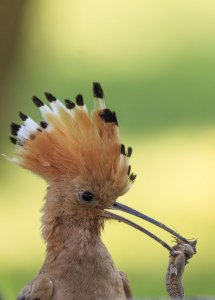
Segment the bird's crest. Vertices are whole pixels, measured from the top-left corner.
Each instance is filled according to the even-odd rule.
[[[49,181],[57,180],[63,177],[75,178],[79,176],[85,180],[93,179],[94,178],[103,182],[103,180],[112,180],[117,184],[121,186],[123,193],[127,190],[136,177],[131,171],[129,161],[132,151],[130,147],[126,150],[124,145],[120,143],[117,118],[115,113],[106,108],[105,104],[103,91],[99,83],[93,83],[93,89],[95,100],[95,108],[90,115],[81,95],[76,96],[76,103],[66,99],[64,104],[50,93],[45,93],[46,98],[50,104],[50,108],[34,95],[33,102],[40,110],[43,120],[38,124],[26,115],[20,112],[20,117],[24,123],[21,126],[12,122],[11,127],[12,136],[11,140],[16,146],[16,155],[11,160],[39,175]]]

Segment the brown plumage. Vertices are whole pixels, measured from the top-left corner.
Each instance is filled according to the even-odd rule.
[[[183,242],[189,244],[188,240],[163,224],[116,201],[118,197],[126,193],[137,176],[132,172],[129,162],[132,152],[132,147],[126,149],[124,145],[120,143],[117,117],[115,113],[105,107],[103,91],[99,83],[93,83],[93,90],[95,101],[95,110],[89,115],[81,94],[76,97],[76,103],[66,99],[64,105],[50,93],[44,93],[50,103],[51,109],[35,96],[31,99],[40,110],[43,118],[39,125],[29,117],[21,112],[19,115],[24,124],[11,123],[11,142],[16,145],[16,156],[8,159],[37,174],[46,180],[48,185],[43,211],[42,224],[42,232],[46,245],[46,257],[43,265],[37,276],[20,293],[17,300],[124,300],[132,299],[131,287],[125,274],[117,270],[111,257],[101,239],[101,233],[105,220],[112,219],[123,222],[141,231],[157,241],[172,253],[173,248],[150,232],[125,218],[112,213],[109,209],[119,210],[134,215],[154,224],[169,232]]]
[[[125,146],[120,143],[116,114],[105,107],[102,88],[99,83],[94,83],[95,108],[92,114],[88,113],[81,94],[77,96],[76,103],[66,100],[64,105],[49,93],[45,93],[46,97],[50,103],[51,109],[35,96],[32,101],[40,110],[44,120],[38,125],[31,119],[22,113],[19,114],[24,123],[22,126],[12,125],[13,141],[16,145],[16,156],[11,160],[39,175],[47,181],[48,185],[42,220],[42,233],[47,246],[47,252],[45,261],[37,277],[24,288],[18,296],[19,300],[29,299],[51,300],[96,299],[109,300],[114,299],[119,300],[132,299],[131,290],[126,275],[117,270],[108,251],[102,242],[100,237],[104,222],[109,217],[105,215],[105,210],[111,207],[118,197],[127,192],[134,179],[134,175],[130,175],[129,157],[131,153],[131,147],[126,154]]]

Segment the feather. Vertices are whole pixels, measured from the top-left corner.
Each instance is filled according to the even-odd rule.
[[[17,147],[16,156],[20,165],[38,174],[42,177],[49,181],[63,176],[73,178],[80,177],[85,180],[97,180],[101,182],[108,179],[112,180],[113,185],[120,187],[121,193],[124,193],[135,179],[135,175],[130,173],[129,157],[131,156],[132,149],[129,147],[126,154],[125,146],[120,143],[118,124],[115,112],[113,112],[105,107],[104,93],[99,83],[94,83],[93,88],[94,97],[97,99],[97,105],[90,116],[81,94],[76,96],[76,104],[69,100],[65,100],[65,106],[61,101],[51,94],[46,92],[45,96],[49,103],[51,108],[50,108],[35,96],[32,99],[34,103],[39,109],[43,118],[39,125],[28,116],[20,112],[20,117],[24,124],[20,125],[13,123],[11,125],[12,132],[16,137],[11,137],[11,141],[15,144],[23,144],[23,147]]]

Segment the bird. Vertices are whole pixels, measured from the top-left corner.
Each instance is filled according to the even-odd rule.
[[[15,155],[9,160],[38,175],[47,182],[47,188],[44,205],[42,212],[42,235],[46,245],[46,254],[44,262],[36,277],[25,286],[18,295],[17,300],[129,300],[133,299],[132,289],[127,275],[117,269],[108,251],[101,238],[101,233],[107,221],[111,219],[126,223],[138,229],[154,238],[148,231],[125,218],[118,215],[112,211],[121,211],[132,214],[148,221],[174,234],[183,240],[182,237],[164,225],[125,205],[118,202],[118,198],[128,192],[136,178],[136,174],[131,171],[130,159],[132,154],[132,147],[125,147],[120,140],[118,119],[115,112],[106,107],[103,88],[99,82],[93,82],[94,110],[89,113],[82,94],[78,94],[74,101],[65,98],[65,104],[49,92],[45,92],[46,104],[34,95],[32,101],[39,110],[42,116],[42,121],[38,123],[22,112],[18,113],[23,124],[11,123],[11,141],[15,146]],[[168,246],[160,240],[156,239],[169,250]]]
[[[81,94],[77,95],[75,101],[66,99],[64,104],[52,94],[46,92],[45,96],[51,106],[47,105],[36,96],[32,98],[33,102],[40,110],[43,120],[38,124],[31,118],[20,111],[19,115],[24,124],[11,123],[11,142],[16,145],[16,155],[11,160],[45,179],[48,185],[42,219],[42,234],[46,244],[46,255],[44,263],[36,277],[20,292],[18,299],[63,300],[77,299],[81,300],[90,299],[114,299],[119,300],[132,299],[131,289],[126,275],[118,271],[110,255],[101,239],[101,232],[105,221],[109,217],[105,213],[113,204],[117,198],[127,192],[136,177],[131,171],[129,161],[132,151],[131,146],[127,149],[120,143],[118,123],[116,114],[105,106],[103,88],[97,81],[93,85],[93,92],[95,100],[95,109],[90,115]]]

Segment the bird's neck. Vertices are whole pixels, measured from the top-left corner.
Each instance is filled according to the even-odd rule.
[[[63,249],[67,248],[67,253],[74,252],[77,247],[77,245],[81,246],[86,247],[88,243],[92,243],[99,242],[100,240],[101,229],[102,225],[102,221],[98,219],[91,219],[79,220],[75,219],[71,216],[67,215],[63,215],[55,218],[50,221],[48,217],[45,214],[44,219],[46,220],[43,224],[43,235],[47,244],[47,252],[50,253],[52,252],[56,254],[60,253]]]
[[[111,266],[114,265],[105,246],[101,240],[100,235],[101,225],[94,221],[89,221],[82,223],[75,221],[69,216],[63,216],[58,218],[57,218],[53,224],[45,224],[44,232],[46,232],[45,239],[47,244],[46,248],[47,252],[45,261],[41,271],[49,274],[51,269],[56,274],[61,277],[65,274],[73,274],[74,270],[83,267],[85,264],[94,268],[97,260],[99,260],[101,264],[105,263]]]
[[[62,299],[60,291],[65,291],[69,300],[72,294],[75,299],[125,299],[124,294],[121,277],[115,266],[113,261],[105,246],[101,241],[100,234],[103,223],[100,218],[92,218],[86,217],[78,220],[76,216],[61,214],[57,213],[56,207],[51,204],[49,207],[45,206],[43,218],[43,235],[47,244],[47,254],[43,265],[40,272],[51,278],[55,284],[56,299]]]

